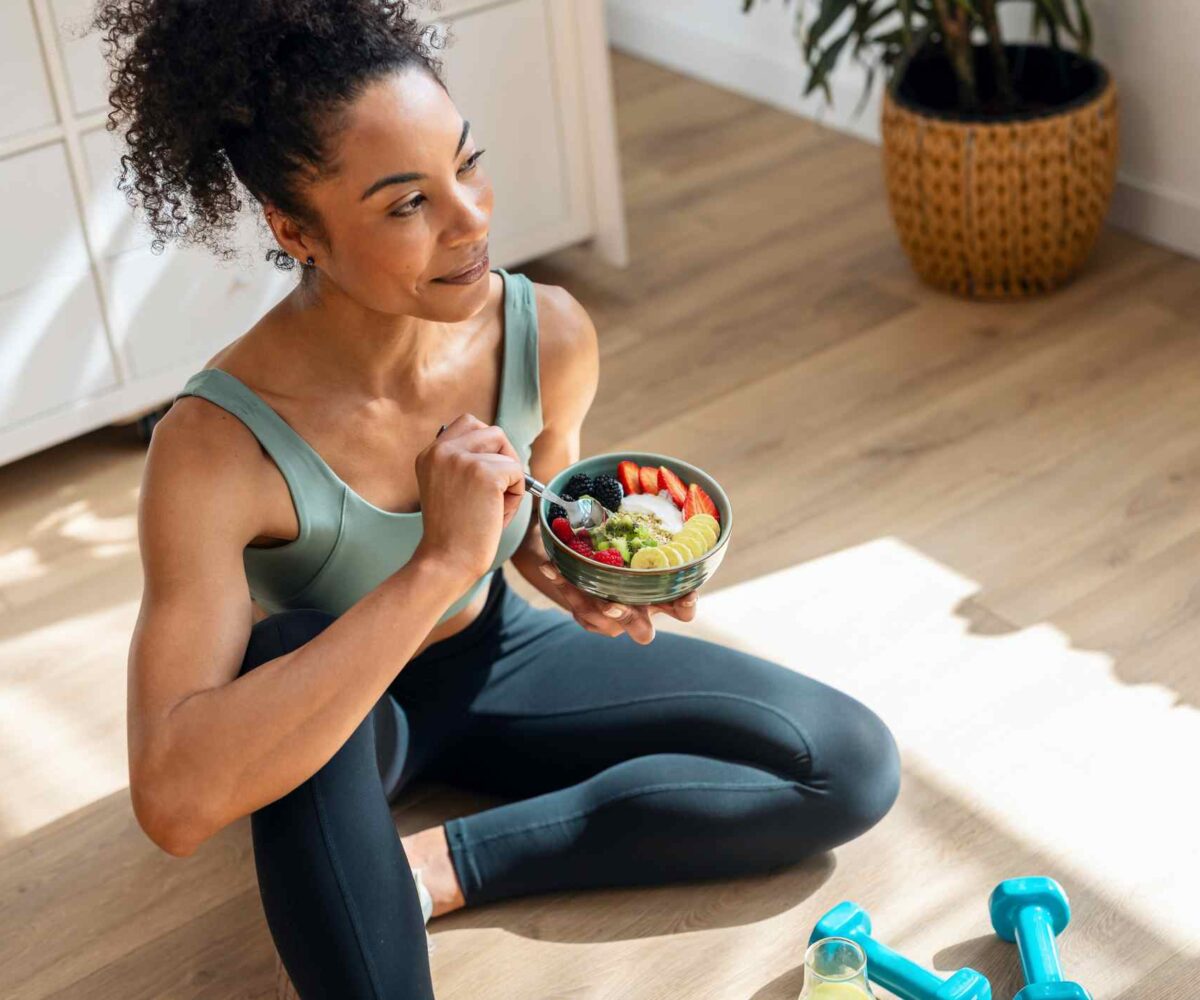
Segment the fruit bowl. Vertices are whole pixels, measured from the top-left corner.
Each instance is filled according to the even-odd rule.
[[[726,493],[712,477],[694,465],[659,453],[631,451],[590,456],[563,469],[544,485],[561,494],[570,478],[581,472],[590,476],[615,475],[619,462],[631,462],[643,467],[666,467],[685,484],[696,484],[711,498],[719,525],[719,534],[711,548],[696,557],[686,559],[681,565],[646,569],[609,565],[576,552],[554,533],[549,522],[550,501],[542,499],[537,502],[539,524],[544,546],[549,557],[567,580],[581,590],[601,599],[633,605],[670,602],[698,588],[712,576],[724,557],[732,526],[732,509]]]

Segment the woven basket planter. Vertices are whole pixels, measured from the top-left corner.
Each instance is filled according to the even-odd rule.
[[[1071,54],[1078,94],[1060,107],[1020,117],[975,119],[922,105],[901,77],[885,94],[881,118],[886,180],[891,213],[904,249],[919,277],[935,287],[972,297],[1007,299],[1048,291],[1064,283],[1080,268],[1091,250],[1108,209],[1115,181],[1118,144],[1117,92],[1109,74],[1097,63]],[[1037,46],[1012,46],[1047,60],[1051,51]]]

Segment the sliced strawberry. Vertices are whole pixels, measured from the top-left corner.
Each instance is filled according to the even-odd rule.
[[[626,460],[618,463],[617,472],[617,477],[626,495],[640,493],[640,477],[639,466],[634,461]]]
[[[685,485],[678,475],[665,466],[660,466],[658,470],[659,474],[659,489],[667,489],[674,504],[679,508],[683,507],[687,498],[687,491]]]
[[[650,466],[640,467],[640,478],[641,492],[648,494],[656,494],[660,489],[658,468]]]
[[[685,521],[696,514],[701,513],[707,513],[719,521],[719,513],[715,504],[706,492],[697,484],[693,483],[687,487],[687,499],[683,508],[683,516]]]

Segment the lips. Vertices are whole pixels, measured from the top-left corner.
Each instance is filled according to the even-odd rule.
[[[437,280],[454,280],[469,276],[480,269],[488,261],[488,252],[485,248],[483,252],[466,265],[453,272],[440,276]]]

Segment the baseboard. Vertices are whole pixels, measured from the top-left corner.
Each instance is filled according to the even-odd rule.
[[[1194,257],[1200,257],[1200,204],[1176,192],[1167,191],[1143,181],[1120,175],[1109,216],[1110,223],[1153,242]]]
[[[861,113],[854,113],[862,94],[863,73],[853,66],[844,65],[831,77],[832,105],[827,105],[822,94],[801,98],[806,73],[798,60],[790,65],[733,42],[724,42],[656,13],[644,0],[606,0],[606,16],[611,44],[620,50],[876,144],[879,140],[879,81]],[[1200,205],[1184,195],[1164,189],[1142,179],[1120,173],[1108,222],[1147,240],[1194,257],[1200,257]]]
[[[862,94],[862,76],[849,67],[831,77],[832,105],[827,105],[823,94],[801,97],[806,77],[797,52],[796,62],[788,64],[737,44],[720,41],[669,18],[658,15],[644,0],[606,0],[606,17],[610,41],[615,48],[739,94],[874,142],[878,142],[878,87],[859,115],[854,113]]]

